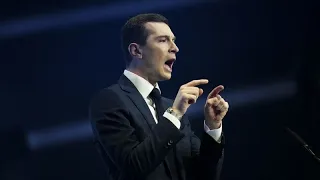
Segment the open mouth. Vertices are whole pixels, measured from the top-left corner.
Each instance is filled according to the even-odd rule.
[[[175,59],[169,59],[171,60],[167,60],[165,63],[165,68],[170,71],[172,71],[172,69]]]

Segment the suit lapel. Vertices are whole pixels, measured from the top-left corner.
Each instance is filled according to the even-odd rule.
[[[150,129],[151,130],[156,124],[154,118],[151,113],[149,108],[145,101],[139,92],[135,87],[133,83],[124,75],[122,74],[118,82],[118,85],[119,83],[121,89],[127,93],[127,95],[135,105],[136,107],[140,112],[142,114]],[[171,166],[171,165],[175,164],[175,161],[178,161],[176,155],[176,147],[174,146],[172,151],[168,153],[168,157],[165,158],[166,163]],[[162,100],[164,109],[166,109],[170,106],[172,106],[172,102],[169,99],[162,97]],[[181,121],[181,129],[184,127],[183,118]],[[179,174],[183,176],[182,171],[181,173],[178,169]],[[171,161],[171,163],[168,162]]]
[[[124,90],[127,94],[127,95],[135,105],[136,107],[144,117],[150,129],[152,129],[155,124],[156,124],[153,116],[151,113],[149,108],[147,104],[139,92],[135,87],[133,83],[124,75],[122,74],[118,82],[122,90]]]

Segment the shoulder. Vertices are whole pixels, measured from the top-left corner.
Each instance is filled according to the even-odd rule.
[[[103,107],[108,108],[109,106],[111,107],[120,106],[122,105],[121,102],[122,91],[119,85],[118,84],[114,84],[110,86],[102,89],[93,94],[93,95],[90,101],[90,109],[100,108]]]

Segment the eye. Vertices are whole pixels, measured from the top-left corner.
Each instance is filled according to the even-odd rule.
[[[159,42],[166,42],[168,40],[166,39],[160,39]]]

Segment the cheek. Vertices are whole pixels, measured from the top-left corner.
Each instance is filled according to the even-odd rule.
[[[148,64],[152,65],[153,67],[157,69],[162,68],[163,65],[166,57],[165,48],[161,47],[153,47],[149,49],[145,52],[145,58],[146,56],[148,60]]]
[[[161,49],[157,49],[159,50],[155,51],[155,57],[157,60],[157,62],[163,64],[165,60],[166,56],[166,54],[165,50]]]
[[[151,60],[154,65],[163,65],[165,56],[164,55],[161,51],[153,51],[150,57],[152,58],[149,58],[153,60]]]

